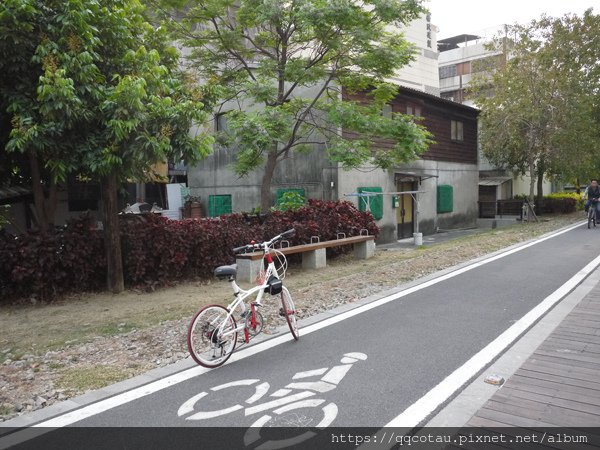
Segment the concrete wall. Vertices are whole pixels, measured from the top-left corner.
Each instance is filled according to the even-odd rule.
[[[478,214],[478,172],[477,165],[422,160],[418,160],[394,170],[386,171],[367,167],[359,170],[344,171],[340,168],[338,181],[340,198],[345,198],[344,194],[355,192],[358,187],[381,186],[384,192],[396,192],[398,188],[395,182],[395,173],[411,172],[429,175],[435,175],[439,178],[424,179],[417,190],[428,191],[419,195],[419,231],[425,234],[434,234],[438,228],[443,229],[466,228],[475,226]],[[391,196],[384,196],[383,218],[377,222],[381,230],[378,242],[383,243],[394,242],[397,238],[397,222],[396,209],[392,207]],[[442,184],[454,186],[454,204],[453,213],[437,214],[437,186]],[[346,197],[346,199],[358,206],[358,197]]]
[[[526,175],[520,176],[518,175],[513,178],[513,195],[529,195],[530,189],[530,177]],[[551,181],[544,179],[543,188],[543,194],[547,195],[553,192],[553,185]],[[537,196],[537,181],[534,191]]]
[[[188,182],[192,195],[200,196],[203,207],[203,214],[207,215],[208,195],[232,195],[232,212],[247,212],[260,205],[260,192],[263,170],[259,169],[253,171],[247,176],[241,178],[231,169],[234,162],[234,151],[226,149],[217,149],[199,165],[188,172]],[[305,188],[307,197],[328,200],[337,198],[337,166],[331,164],[327,159],[323,148],[315,146],[312,152],[300,154],[292,153],[289,158],[280,161],[275,172],[271,188],[273,195],[279,188]]]
[[[345,197],[346,194],[355,193],[359,187],[381,187],[384,192],[395,192],[396,188],[394,180],[394,173],[391,171],[386,171],[372,167],[365,167],[360,169],[346,170],[340,169],[338,173],[338,180],[339,198],[352,202],[358,209],[359,201],[358,197]],[[382,243],[395,242],[397,239],[397,225],[395,209],[392,208],[392,202],[390,196],[383,196],[383,215],[382,219],[376,222],[380,229],[380,234],[377,242]]]

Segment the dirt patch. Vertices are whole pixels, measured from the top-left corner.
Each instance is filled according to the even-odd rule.
[[[102,293],[73,296],[49,305],[5,306],[0,309],[0,327],[3,331],[0,340],[0,421],[145,372],[153,368],[167,365],[187,357],[185,338],[188,323],[194,312],[204,305],[214,303],[226,305],[231,299],[228,283],[215,281],[199,281],[184,283],[150,293],[128,291],[120,295]],[[489,231],[449,241],[431,247],[379,251],[369,260],[357,261],[348,255],[329,262],[327,267],[318,271],[303,271],[297,266],[290,266],[285,282],[293,296],[301,319],[362,298],[434,272],[537,236],[581,220],[581,213],[554,217],[550,220]],[[262,312],[266,320],[266,334],[286,322],[278,316],[279,302],[266,299]]]

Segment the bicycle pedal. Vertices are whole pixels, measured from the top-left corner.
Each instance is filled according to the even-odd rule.
[[[286,317],[286,314],[284,310],[282,309],[284,308],[280,308],[279,311],[279,316],[284,317]]]

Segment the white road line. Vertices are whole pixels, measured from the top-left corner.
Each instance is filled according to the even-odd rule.
[[[201,367],[195,367],[139,387],[36,424],[31,426],[38,427],[56,428],[67,426],[95,415],[152,394],[203,374],[211,370]],[[302,334],[306,335],[342,321],[408,295],[487,264],[518,252],[555,237],[559,236],[583,225],[583,222],[565,229],[466,266],[436,278],[394,294],[390,295],[306,327],[302,328]],[[260,343],[233,354],[227,364],[249,357],[277,346],[292,339],[291,335],[287,334]],[[4,437],[0,441],[0,448],[2,448]],[[6,437],[16,438],[15,433]]]
[[[204,397],[209,393],[206,392],[202,392],[187,400],[184,404],[182,404],[178,411],[178,416],[182,416],[190,413],[193,412],[195,404],[197,403],[197,401]]]
[[[321,368],[319,369],[311,370],[297,373],[291,378],[294,379],[299,379],[304,378],[321,375],[325,373],[328,369],[329,368]]]
[[[230,382],[211,388],[212,391],[217,391],[231,387],[238,386],[249,386],[261,380],[257,379],[241,379],[243,380],[239,380]]]
[[[245,416],[247,416],[270,409],[283,405],[315,395],[316,394],[312,392],[305,391],[293,395],[268,402],[252,407],[246,408],[245,412]]]
[[[283,397],[291,392],[293,392],[289,389],[281,388],[283,389],[280,389],[270,395],[272,397]]]
[[[514,324],[488,345],[477,353],[416,402],[387,424],[385,427],[410,428],[416,427],[430,414],[506,348],[560,300],[576,287],[594,270],[600,265],[600,256],[598,256],[575,275]]]
[[[323,378],[322,376],[322,381],[335,384],[336,386],[343,379],[352,366],[352,364],[347,364],[339,366],[334,366]]]
[[[332,384],[322,381],[316,381],[312,382],[296,382],[288,384],[285,388],[296,389],[308,389],[313,390],[320,393],[324,393],[332,390],[336,388],[336,385]]]
[[[238,410],[243,409],[243,408],[240,404],[230,407],[215,411],[201,411],[190,416],[184,419],[189,421],[194,420],[204,420],[213,418],[229,414]]]
[[[251,404],[255,402],[261,398],[267,393],[270,388],[270,384],[268,382],[264,382],[257,386],[256,385],[256,390],[254,394],[247,400],[246,399],[246,403]]]

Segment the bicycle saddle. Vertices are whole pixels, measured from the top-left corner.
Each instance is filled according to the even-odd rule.
[[[226,265],[217,267],[214,271],[215,278],[216,277],[220,279],[231,277],[235,278],[237,273],[237,266],[238,265],[235,264],[231,265]]]

